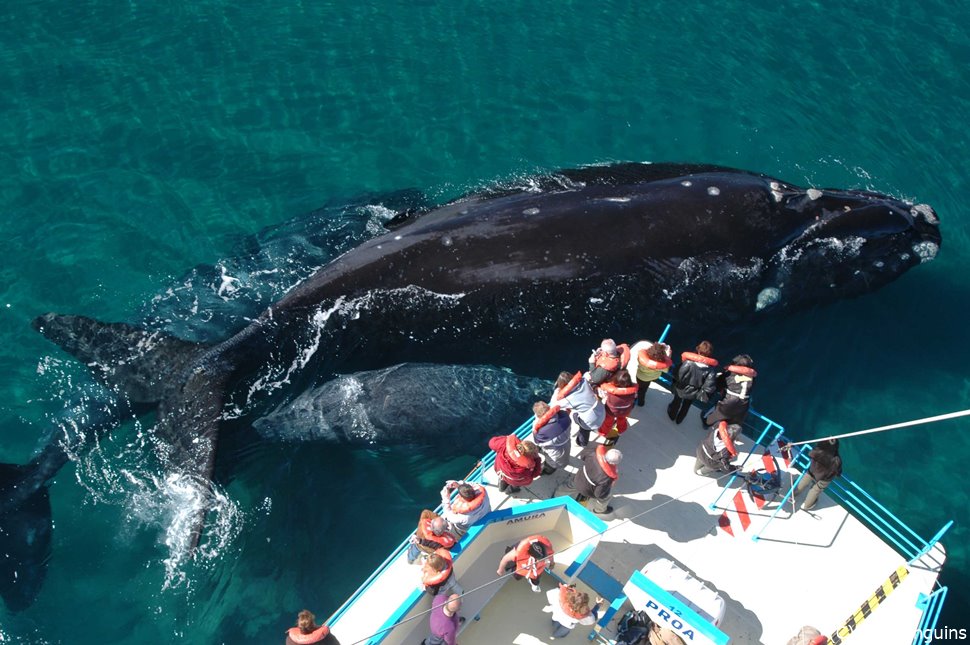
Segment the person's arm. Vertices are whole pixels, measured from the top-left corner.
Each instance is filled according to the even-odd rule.
[[[499,566],[497,570],[497,575],[504,575],[506,566],[510,563],[514,561],[517,549],[513,548],[504,555],[500,561]]]

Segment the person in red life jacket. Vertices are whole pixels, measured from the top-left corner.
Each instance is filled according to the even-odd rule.
[[[422,641],[422,645],[455,645],[459,626],[465,620],[457,614],[461,605],[461,597],[457,594],[446,595],[441,593],[432,600],[432,609],[429,616],[430,635]]]
[[[454,593],[460,595],[464,593],[453,572],[452,555],[447,549],[441,548],[426,557],[421,569],[420,584],[421,588],[432,596],[435,596],[442,593],[447,594]]]
[[[317,626],[315,622],[315,615],[311,612],[305,609],[298,613],[296,626],[288,629],[285,641],[285,645],[301,645],[319,643],[327,645],[340,645],[338,640],[331,634],[329,629],[326,625],[322,626]]]
[[[637,403],[638,408],[644,406],[646,393],[649,388],[650,383],[656,380],[672,366],[672,351],[669,345],[662,343],[652,343],[647,348],[639,350],[637,357],[637,364],[636,381],[638,386]]]
[[[601,384],[600,389],[606,411],[605,419],[599,430],[599,434],[603,435],[606,439],[605,445],[610,446],[615,444],[618,437],[628,429],[628,417],[634,406],[638,391],[638,386],[634,384],[628,372],[624,370],[617,373],[611,380]]]
[[[817,628],[810,626],[803,626],[796,635],[787,642],[787,645],[824,645],[828,642],[828,638],[820,632]]]
[[[468,528],[490,512],[490,501],[484,487],[479,484],[448,480],[441,491],[442,518],[448,522],[450,530],[456,537],[461,538],[467,533]],[[451,498],[452,491],[458,491],[453,502]]]
[[[542,462],[536,445],[531,441],[522,441],[513,434],[497,436],[490,439],[488,445],[496,454],[494,467],[499,479],[499,490],[511,494],[518,493],[521,487],[531,484],[534,479],[540,475],[542,468]]]
[[[839,439],[828,439],[820,442],[814,447],[809,454],[811,461],[808,471],[800,480],[793,495],[797,496],[809,487],[809,491],[801,506],[801,510],[812,510],[815,506],[821,492],[826,489],[831,482],[842,474],[842,460],[839,454]]]
[[[533,404],[533,411],[536,418],[533,424],[533,439],[544,459],[543,468],[540,474],[547,475],[568,464],[570,448],[570,432],[571,422],[567,413],[557,407],[550,407],[547,403],[540,401]]]
[[[730,424],[743,424],[750,406],[750,398],[757,372],[753,368],[753,361],[749,355],[742,354],[735,357],[725,370],[717,375],[715,380],[717,389],[721,392],[721,398],[717,403],[715,407],[703,420],[704,426],[712,426],[722,421],[726,421]]]
[[[580,373],[572,374],[568,372],[561,372],[555,384],[556,389],[551,400],[550,405],[559,407],[564,410],[569,410],[569,417],[577,426],[576,445],[581,446],[587,445],[590,434],[601,426],[605,418],[605,408],[588,381],[584,379]]]
[[[420,515],[418,525],[415,532],[411,537],[407,555],[408,563],[413,564],[422,551],[426,553],[431,553],[440,548],[450,549],[455,544],[456,540],[449,530],[451,528],[445,520],[434,512],[429,510],[423,510]]]
[[[630,347],[625,344],[617,345],[613,339],[606,338],[602,341],[600,347],[594,350],[589,358],[589,370],[587,379],[594,388],[609,380],[619,371],[626,368],[630,357]]]
[[[711,343],[705,340],[698,344],[695,352],[683,352],[681,356],[682,362],[674,374],[673,399],[667,409],[668,417],[678,425],[682,422],[690,409],[692,402],[696,400],[705,404],[715,392],[715,369],[719,363],[712,357],[713,349]]]
[[[609,449],[601,444],[589,444],[579,455],[583,462],[583,466],[577,472],[574,481],[574,486],[577,491],[576,500],[582,503],[589,501],[588,505],[593,512],[599,514],[610,514],[614,509],[608,503],[611,497],[613,484],[618,478],[617,466],[624,455],[616,448]]]
[[[736,424],[729,424],[725,421],[721,421],[697,447],[694,472],[699,475],[707,475],[713,473],[727,473],[734,472],[736,468],[732,461],[739,455],[734,443],[741,431],[741,426]]]
[[[499,564],[496,574],[501,575],[514,571],[512,577],[516,580],[528,578],[533,592],[537,593],[541,591],[539,584],[540,576],[545,569],[553,570],[555,566],[553,559],[554,550],[550,542],[544,535],[532,535],[521,540],[518,544],[507,547],[506,552]]]
[[[551,618],[553,630],[552,638],[561,638],[566,637],[576,625],[593,625],[598,619],[598,611],[604,599],[597,597],[595,606],[590,608],[588,594],[577,589],[572,585],[565,585],[560,583],[556,589],[551,589],[546,592],[548,602],[551,609]]]

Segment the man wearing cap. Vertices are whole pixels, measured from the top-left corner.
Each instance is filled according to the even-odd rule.
[[[583,460],[583,465],[575,475],[574,485],[578,492],[576,500],[582,502],[588,502],[587,506],[595,513],[604,515],[613,512],[613,507],[608,504],[612,494],[612,487],[618,476],[617,466],[622,458],[622,453],[616,448],[607,449],[603,444],[591,443],[583,449],[579,456]]]

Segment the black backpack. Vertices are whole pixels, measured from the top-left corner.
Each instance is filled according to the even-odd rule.
[[[617,637],[615,645],[640,645],[647,642],[647,639],[652,622],[645,611],[637,611],[630,609],[618,620]]]

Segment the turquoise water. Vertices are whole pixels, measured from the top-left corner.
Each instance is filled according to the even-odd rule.
[[[165,319],[205,336],[210,315],[237,321],[286,288],[286,279],[260,288],[258,274],[241,281],[241,302],[213,295],[222,267],[252,251],[252,234],[326,205],[325,237],[334,253],[367,235],[369,196],[415,187],[437,201],[479,186],[541,170],[617,160],[710,162],[758,171],[805,185],[867,188],[931,204],[941,216],[944,243],[938,259],[874,294],[748,329],[711,329],[720,356],[748,351],[762,373],[755,405],[803,439],[969,408],[966,342],[968,237],[966,161],[970,118],[970,5],[950,2],[754,3],[732,1],[713,3],[286,3],[7,3],[0,12],[0,253],[0,462],[24,463],[44,443],[67,392],[86,379],[84,370],[29,328],[30,319],[46,311],[81,313],[105,320]],[[229,439],[219,470],[221,501],[209,544],[196,563],[173,562],[166,529],[181,499],[154,467],[143,427],[130,423],[61,471],[51,490],[55,528],[53,554],[43,592],[30,610],[14,615],[0,609],[0,641],[84,643],[163,642],[263,642],[277,639],[304,605],[326,617],[412,526],[418,509],[433,502],[443,477],[465,473],[478,449],[445,454],[391,447],[368,450]],[[969,606],[967,484],[960,476],[970,452],[965,422],[956,421],[846,442],[847,472],[927,536],[952,517],[945,581],[952,591],[941,625],[965,626]],[[678,349],[694,343],[674,333]]]

